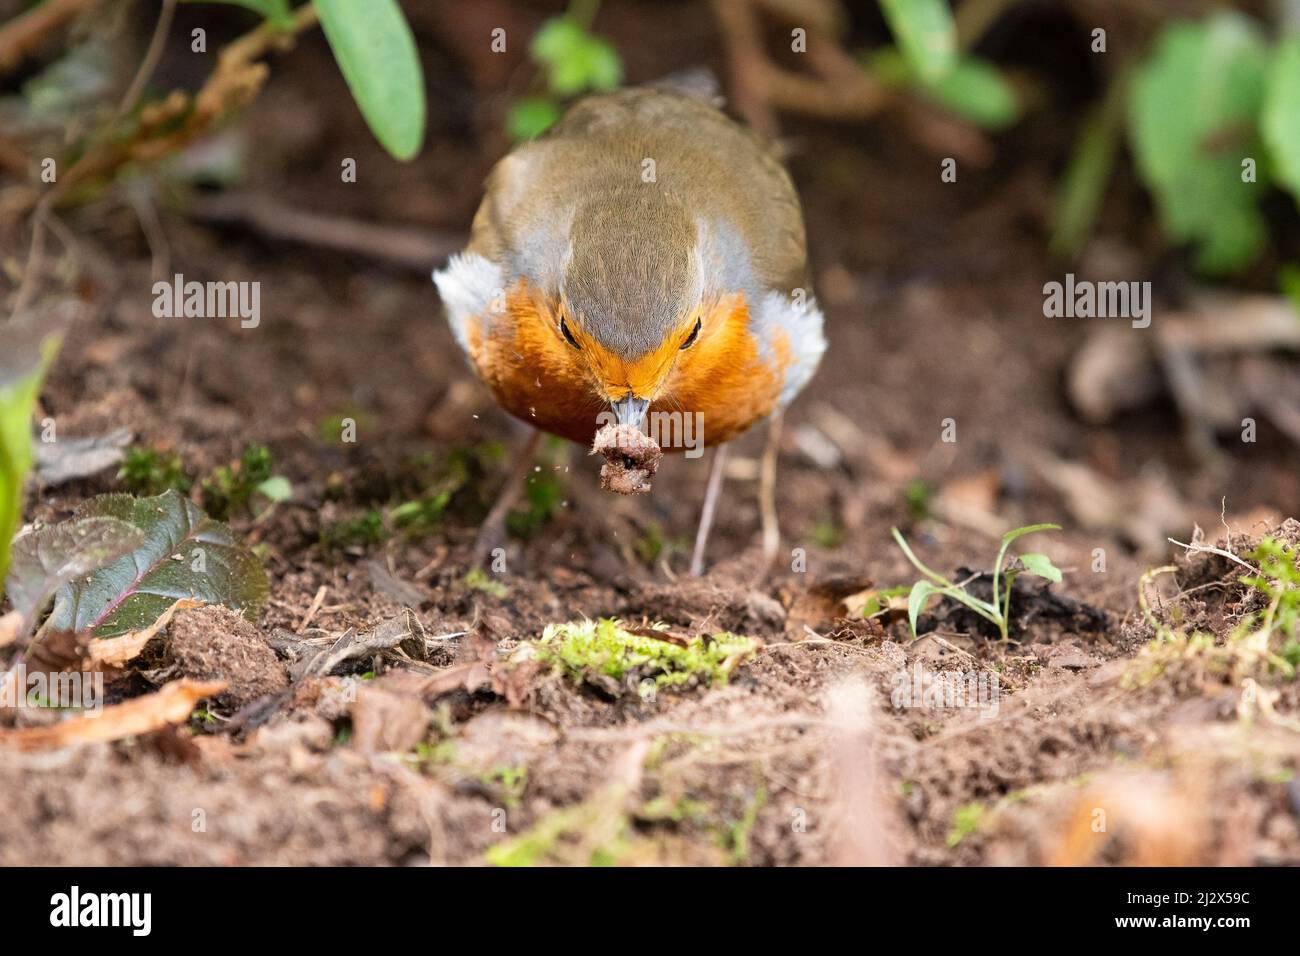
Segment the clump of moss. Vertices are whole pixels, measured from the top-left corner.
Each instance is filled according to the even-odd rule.
[[[376,509],[372,508],[354,517],[325,526],[320,533],[320,543],[328,549],[339,550],[357,546],[364,547],[380,544],[388,538],[388,532],[384,524],[383,515]]]
[[[165,454],[148,447],[133,447],[126,452],[117,477],[127,492],[138,496],[149,497],[160,495],[169,490],[174,490],[187,495],[194,481],[186,472],[180,454]]]
[[[631,846],[631,821],[618,802],[601,792],[591,799],[577,805],[552,811],[523,834],[497,844],[487,851],[486,859],[489,864],[500,867],[571,866],[616,866],[627,854]]]
[[[1124,677],[1124,687],[1144,686],[1162,677],[1191,687],[1210,678],[1239,686],[1247,677],[1262,681],[1293,680],[1300,669],[1300,557],[1296,549],[1273,537],[1264,537],[1248,556],[1258,563],[1259,573],[1238,578],[1238,582],[1247,588],[1238,605],[1247,608],[1232,631],[1221,639],[1209,632],[1184,630],[1179,623],[1180,609],[1175,605],[1165,610],[1165,615],[1173,621],[1173,627],[1156,618],[1146,601],[1145,586],[1158,574],[1176,570],[1171,566],[1147,572],[1139,587],[1139,602],[1146,620],[1157,637],[1139,652],[1133,669]]]
[[[946,839],[946,843],[949,848],[955,848],[964,839],[981,828],[985,821],[987,809],[983,803],[977,801],[963,805],[955,810],[953,816],[952,827]]]
[[[657,686],[676,686],[696,681],[712,685],[725,683],[736,664],[754,652],[759,645],[752,639],[726,632],[692,638],[684,646],[672,640],[630,632],[617,620],[602,619],[548,625],[540,638],[528,644],[539,659],[550,662],[578,681],[593,673],[622,682],[630,676],[640,679],[653,679]],[[666,625],[654,625],[653,631],[666,631]]]
[[[1262,629],[1280,637],[1280,655],[1294,668],[1300,665],[1300,549],[1292,547],[1273,537],[1264,537],[1250,556],[1259,564],[1260,574],[1241,578],[1242,583],[1260,592],[1266,601],[1266,610],[1256,615],[1256,623]]]

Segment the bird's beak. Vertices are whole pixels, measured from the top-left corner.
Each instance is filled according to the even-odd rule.
[[[625,398],[611,403],[617,419],[617,423],[621,425],[630,425],[636,428],[640,428],[650,404],[648,399],[638,398],[630,394]]]

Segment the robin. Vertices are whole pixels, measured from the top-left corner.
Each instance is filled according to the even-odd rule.
[[[601,426],[640,429],[648,420],[666,452],[716,445],[691,568],[698,575],[721,481],[725,444],[765,417],[774,421],[763,471],[764,550],[773,557],[778,543],[774,502],[775,438],[782,411],[809,382],[825,349],[822,316],[810,291],[802,210],[788,173],[756,137],[699,96],[665,89],[641,88],[594,96],[578,102],[548,133],[513,150],[491,172],[467,247],[433,275],[456,340],[503,409],[537,429],[518,465],[526,472],[540,431],[590,445]],[[503,522],[522,482],[512,480],[480,533],[480,545]],[[693,436],[694,445],[663,440],[664,433]]]

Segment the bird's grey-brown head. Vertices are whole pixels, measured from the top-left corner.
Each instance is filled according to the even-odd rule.
[[[607,351],[625,360],[634,360],[661,347],[700,305],[701,291],[696,226],[688,210],[649,184],[600,196],[576,210],[569,230],[569,246],[562,277],[562,298],[576,324]]]

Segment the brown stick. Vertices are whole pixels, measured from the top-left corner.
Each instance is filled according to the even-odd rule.
[[[38,47],[46,36],[94,5],[99,0],[47,0],[0,27],[0,73],[8,72]]]

